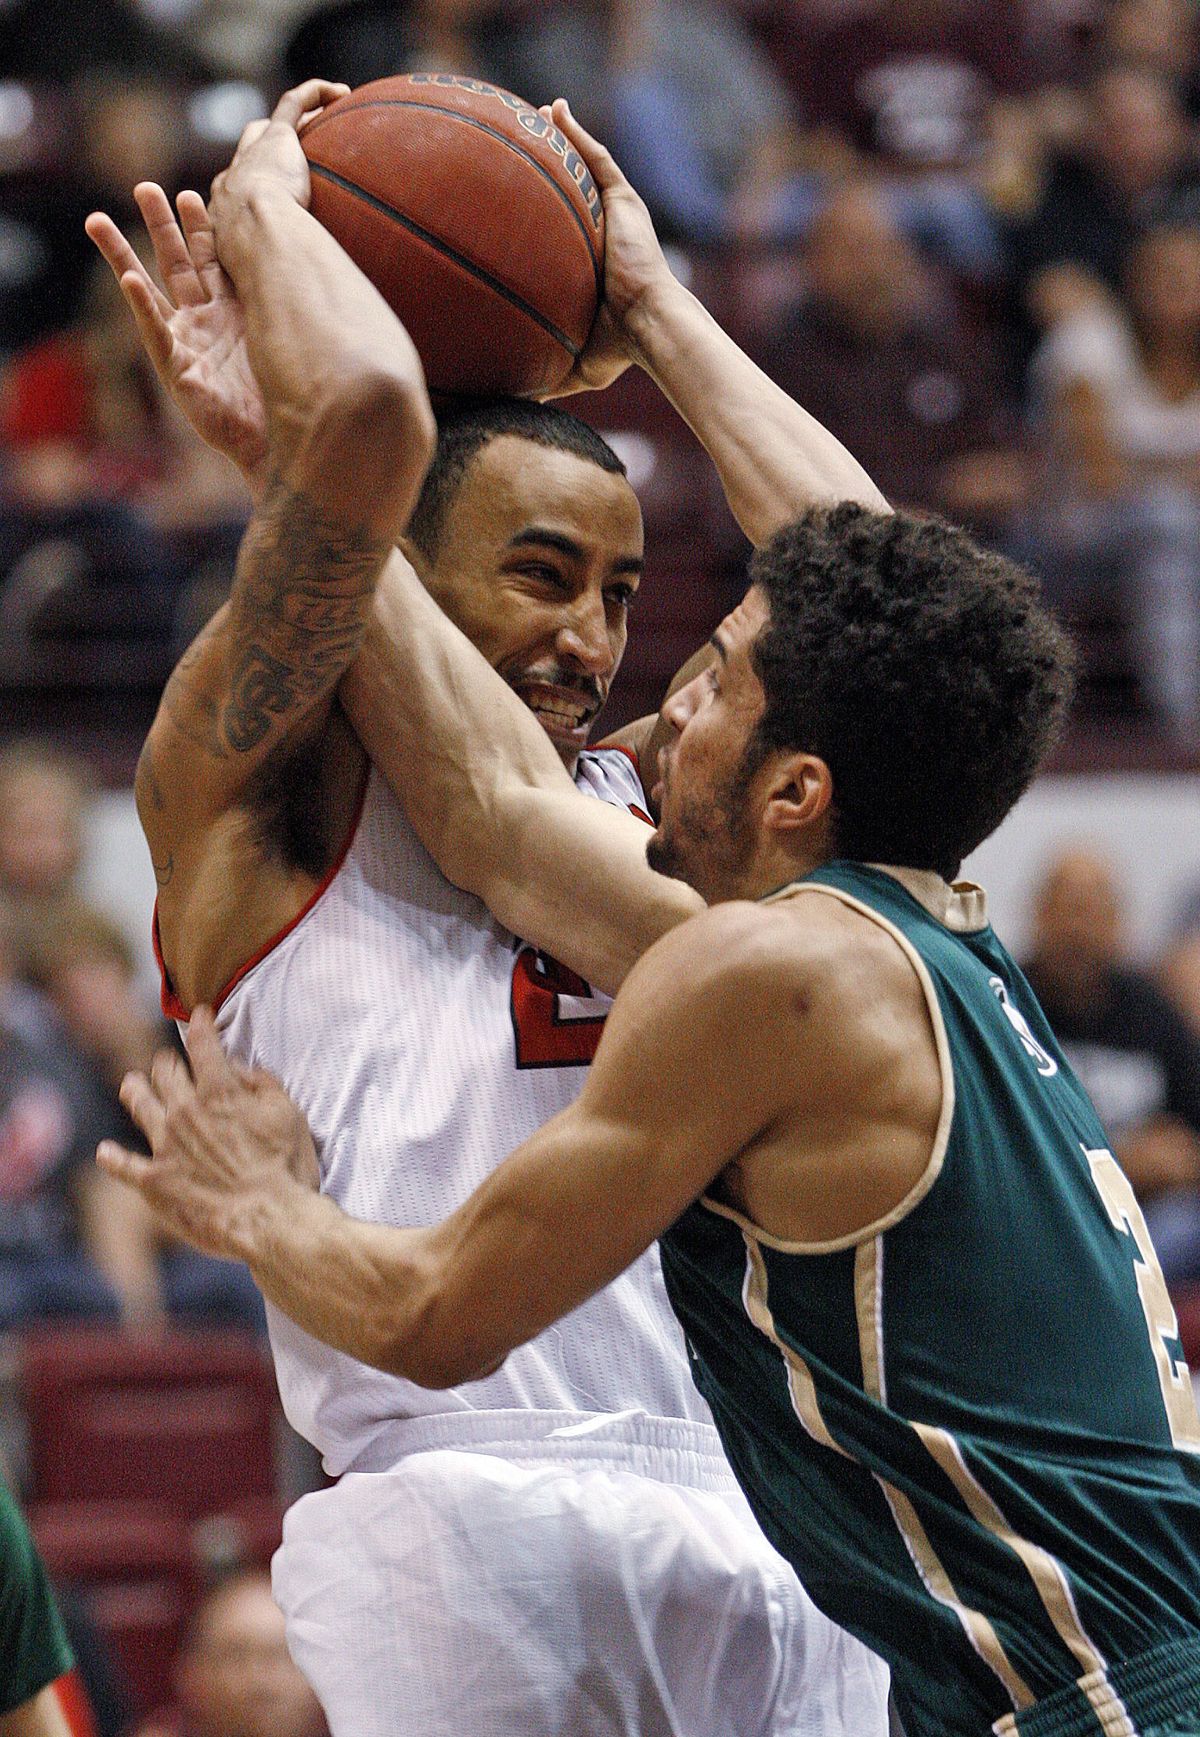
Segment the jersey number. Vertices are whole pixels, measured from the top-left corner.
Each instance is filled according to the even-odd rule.
[[[1166,1341],[1178,1341],[1177,1318],[1139,1206],[1130,1183],[1110,1150],[1085,1150],[1093,1178],[1114,1228],[1132,1237],[1138,1252],[1133,1264],[1139,1296],[1146,1321],[1172,1440],[1177,1449],[1200,1452],[1200,1424],[1187,1363],[1173,1359]]]
[[[588,984],[578,975],[528,945],[517,954],[512,976],[511,1009],[518,1069],[589,1065],[597,1051],[608,1005],[596,998]]]

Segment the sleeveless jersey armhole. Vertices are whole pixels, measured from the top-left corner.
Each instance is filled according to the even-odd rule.
[[[354,812],[342,843],[332,863],[299,911],[236,970],[213,999],[212,1009],[215,1014],[237,985],[302,923],[326,892],[342,868],[355,840],[362,818],[373,769],[369,760],[364,768]],[[152,943],[161,983],[160,1002],[165,1017],[186,1024],[190,1019],[191,1011],[176,993],[163,957],[156,899],[152,919]]]
[[[734,1223],[758,1243],[785,1253],[809,1255],[832,1254],[870,1241],[904,1220],[930,1191],[940,1174],[948,1145],[955,1104],[953,1068],[947,1033],[936,991],[927,966],[907,937],[881,913],[842,889],[814,882],[803,882],[784,887],[761,902],[772,903],[803,894],[819,894],[833,898],[871,920],[895,941],[918,976],[933,1031],[942,1086],[941,1108],[930,1155],[922,1174],[899,1202],[888,1213],[838,1238],[812,1242],[796,1242],[774,1237],[736,1209],[708,1195],[701,1196],[699,1204]]]

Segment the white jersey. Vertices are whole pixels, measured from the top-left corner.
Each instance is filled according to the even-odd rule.
[[[218,1024],[229,1052],[278,1076],[310,1122],[321,1163],[322,1189],[354,1218],[392,1225],[435,1224],[461,1204],[503,1158],[578,1094],[609,1002],[500,928],[480,901],[449,885],[425,851],[383,779],[370,773],[361,815],[344,857],[295,923],[233,983],[218,1006]],[[292,1426],[320,1450],[328,1472],[385,1468],[405,1452],[402,1419],[518,1408],[556,1415],[632,1413],[634,1417],[711,1421],[689,1375],[682,1335],[667,1302],[655,1247],[611,1285],[509,1358],[498,1372],[456,1390],[430,1391],[366,1366],[318,1342],[275,1309],[268,1312],[281,1399]],[[639,810],[646,800],[630,758],[609,749],[581,755],[576,782],[593,797]]]

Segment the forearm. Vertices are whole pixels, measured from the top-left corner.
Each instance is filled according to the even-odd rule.
[[[381,580],[365,645],[341,686],[341,699],[366,749],[403,804],[418,835],[448,879],[483,900],[504,928],[552,954],[598,988],[614,993],[632,964],[655,939],[701,906],[689,888],[652,873],[645,860],[646,827],[631,815],[581,795],[535,717],[435,604],[403,558],[396,555]]]
[[[245,1261],[265,1298],[314,1338],[362,1362],[429,1387],[447,1386],[485,1370],[473,1367],[469,1348],[470,1321],[459,1322],[463,1338],[448,1346],[436,1330],[440,1267],[436,1253],[436,1232],[376,1225],[348,1217],[333,1201],[283,1177],[278,1188],[243,1214],[225,1252]]]
[[[638,359],[705,446],[720,476],[731,509],[751,543],[759,547],[784,525],[807,510],[852,500],[884,513],[890,509],[885,498],[844,445],[767,377],[684,287],[671,278],[629,315],[628,331]]]
[[[321,446],[354,443],[352,468],[364,501],[382,478],[381,465],[412,474],[409,509],[425,472],[436,432],[419,359],[404,327],[373,286],[311,214],[285,193],[269,185],[235,201],[213,196],[213,219],[221,261],[235,286],[245,312],[247,352],[266,405],[275,464],[312,457],[308,467],[319,478],[327,458]],[[386,422],[384,442],[368,440],[374,417]],[[323,441],[325,420],[335,423]]]

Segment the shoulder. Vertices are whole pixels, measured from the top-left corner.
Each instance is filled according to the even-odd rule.
[[[786,1001],[789,1013],[820,1017],[823,1008],[836,1009],[839,1018],[857,1003],[874,1008],[891,992],[910,1001],[917,982],[911,963],[892,935],[867,915],[815,890],[777,902],[728,901],[699,913],[658,941],[646,959],[664,981],[676,983],[678,996],[736,1006],[767,1000]]]

